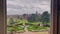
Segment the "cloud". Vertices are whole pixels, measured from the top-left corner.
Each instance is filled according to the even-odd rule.
[[[40,13],[44,12],[45,11],[49,11],[50,13],[50,0],[7,0],[7,12],[8,16],[10,14],[19,14],[30,13],[35,13],[37,11]],[[33,10],[33,8],[34,8],[34,9]],[[37,8],[38,8],[39,9],[37,9]],[[40,10],[40,8],[41,8],[41,9]],[[42,10],[43,10],[43,11],[42,12]],[[11,11],[12,11],[12,12],[11,13]],[[33,12],[33,11],[34,11],[35,12]]]

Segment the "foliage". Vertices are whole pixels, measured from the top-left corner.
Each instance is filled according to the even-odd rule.
[[[31,24],[28,28],[29,31],[43,31],[48,29],[46,27],[36,26],[31,26]]]
[[[41,20],[36,21],[36,16],[37,15],[33,14],[32,15],[27,18],[29,19],[18,19],[21,17],[17,16],[17,19],[13,18],[8,19],[7,22],[11,25],[8,25],[7,30],[11,32],[13,30],[17,31],[18,32],[24,32],[24,27],[25,29],[28,23],[28,28],[27,26],[28,31],[36,31],[34,30],[42,31],[48,29],[44,26],[43,28],[43,26],[39,26],[40,22],[44,24],[45,24],[49,25],[50,23],[49,24],[50,20],[50,15],[47,11],[45,12],[42,14],[40,14],[42,15],[37,17],[41,17],[39,19]],[[23,27],[22,28],[22,26],[23,26]]]
[[[28,21],[24,19],[20,20],[20,23],[28,23]]]
[[[35,20],[36,15],[34,14],[32,14],[32,15],[28,17],[28,21],[30,22],[34,22]]]
[[[13,18],[10,18],[9,22],[10,24],[14,24],[14,22]]]
[[[36,30],[36,27],[35,26],[31,26],[31,24],[28,28],[28,31],[32,31]]]
[[[38,26],[38,28],[37,29],[41,31],[43,31],[47,29],[46,27]]]
[[[50,13],[49,15],[48,11],[46,11],[41,15],[40,20],[41,22],[45,24],[50,22]]]
[[[24,28],[20,26],[21,27],[16,27],[16,31],[19,32],[24,32]]]
[[[14,30],[18,32],[24,32],[24,28],[20,26],[16,26],[14,25],[10,27],[7,27],[7,29],[10,33],[13,29]]]
[[[36,26],[40,24],[40,22],[33,22],[29,24],[35,25],[36,25]]]

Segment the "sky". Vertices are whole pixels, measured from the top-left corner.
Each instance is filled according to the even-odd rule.
[[[7,15],[16,15],[16,14],[20,15],[25,14],[29,14],[36,13],[36,11],[41,14],[45,11],[48,11],[50,14],[50,5],[51,7],[50,3],[51,5],[50,0],[7,0]]]

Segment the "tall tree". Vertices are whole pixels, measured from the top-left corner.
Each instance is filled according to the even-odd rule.
[[[44,24],[46,24],[50,22],[50,13],[49,15],[48,11],[47,11],[43,12],[43,13],[40,18],[40,21]]]

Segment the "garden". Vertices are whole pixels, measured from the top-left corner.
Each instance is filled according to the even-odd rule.
[[[36,17],[36,16],[37,15],[33,14],[26,19],[24,18],[21,19],[18,15],[17,18],[7,18],[7,33],[12,33],[12,31],[23,33],[26,32],[45,32],[45,33],[50,30],[50,29],[49,16],[48,12],[44,12],[40,17]],[[25,14],[24,15],[25,17]],[[45,16],[45,14],[46,14],[46,15]]]

